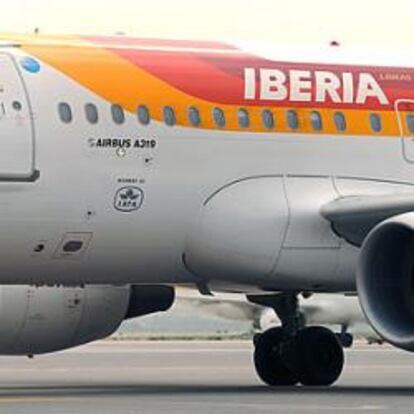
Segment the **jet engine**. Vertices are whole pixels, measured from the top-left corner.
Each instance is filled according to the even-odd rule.
[[[31,355],[48,353],[63,350],[104,338],[114,333],[125,319],[144,315],[169,309],[174,301],[174,288],[163,286],[89,286],[76,288],[62,287],[2,286],[0,290],[0,355]]]
[[[387,341],[399,348],[414,352],[414,212],[394,217],[379,224],[367,237],[362,247],[357,272],[357,284],[359,297],[363,311],[377,333]]]

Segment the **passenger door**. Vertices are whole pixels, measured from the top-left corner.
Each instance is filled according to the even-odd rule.
[[[402,138],[403,154],[405,159],[409,162],[414,163],[414,100],[403,99],[396,102],[396,109],[398,121],[400,132]]]
[[[24,83],[14,59],[9,55],[5,53],[0,53],[0,181],[30,181],[35,177],[34,160],[34,133],[33,122],[29,100]]]

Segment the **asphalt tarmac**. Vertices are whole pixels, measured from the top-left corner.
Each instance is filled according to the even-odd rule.
[[[60,413],[112,413],[191,414],[230,413],[306,413],[414,413],[414,356],[388,347],[359,345],[347,353],[347,365],[341,380],[332,388],[307,388],[301,387],[272,389],[262,385],[256,377],[252,364],[252,345],[246,342],[115,342],[108,341],[90,345],[74,350],[49,356],[38,357],[34,359],[7,357],[0,358],[0,413]]]

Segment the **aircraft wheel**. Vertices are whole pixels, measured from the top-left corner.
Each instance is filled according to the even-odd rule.
[[[281,344],[284,337],[282,328],[279,327],[273,328],[265,332],[256,338],[254,357],[254,361],[257,373],[261,380],[267,384],[273,386],[292,386],[297,384],[299,380],[298,376],[291,371],[284,363],[281,354]]]
[[[314,386],[328,386],[333,384],[340,376],[342,372],[344,364],[344,354],[342,346],[337,337],[332,331],[323,327],[310,327],[298,332],[296,340],[296,352],[299,380],[303,385]]]

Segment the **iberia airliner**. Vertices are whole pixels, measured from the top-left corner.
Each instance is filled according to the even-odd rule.
[[[66,348],[107,336],[125,319],[168,309],[174,301],[174,285],[194,286],[205,295],[217,291],[246,294],[251,302],[273,308],[282,324],[265,332],[255,342],[255,363],[258,376],[269,385],[331,385],[341,376],[345,355],[336,335],[326,328],[307,325],[298,305],[298,295],[322,292],[357,294],[366,317],[383,340],[408,351],[414,350],[414,63],[410,54],[348,52],[337,46],[319,53],[239,44],[88,36],[56,37],[0,35],[0,282],[3,286],[0,317],[0,352],[6,354],[34,354]]]

